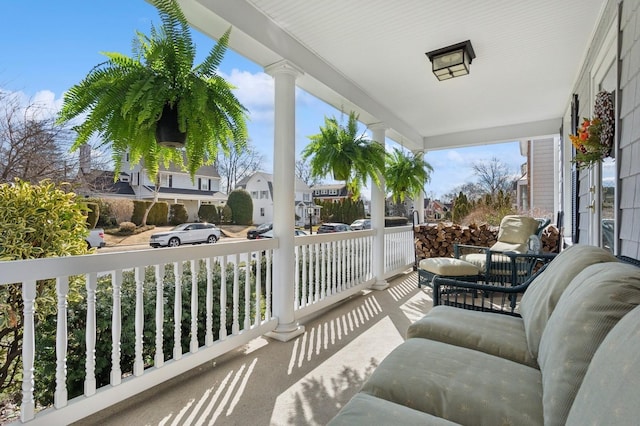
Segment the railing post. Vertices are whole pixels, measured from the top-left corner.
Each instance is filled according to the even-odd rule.
[[[389,284],[384,277],[385,253],[384,233],[385,223],[385,184],[384,177],[380,175],[381,186],[372,185],[371,192],[371,207],[372,227],[376,233],[373,242],[373,271],[376,282],[372,285],[372,289],[379,290],[383,290],[387,288]],[[376,123],[368,127],[372,132],[373,140],[378,143],[384,146],[385,142],[385,135],[386,127],[381,123]]]
[[[24,319],[23,342],[22,353],[23,369],[22,388],[21,421],[25,422],[33,419],[35,415],[34,382],[35,339],[35,309],[36,287],[36,281],[26,281],[22,284],[23,310]]]
[[[274,207],[273,234],[279,241],[279,246],[274,255],[273,280],[273,313],[278,319],[278,326],[267,336],[283,341],[287,341],[303,333],[304,329],[295,321],[294,300],[295,247],[293,230],[295,225],[294,203],[295,199],[295,143],[295,79],[303,72],[286,60],[267,66],[264,70],[274,78],[275,94],[273,202]]]

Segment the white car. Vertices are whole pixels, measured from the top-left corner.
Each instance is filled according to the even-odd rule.
[[[176,247],[182,244],[214,243],[218,241],[221,235],[221,231],[214,224],[204,223],[184,223],[175,227],[169,231],[152,234],[149,243],[151,247],[161,247],[165,246],[172,247]]]

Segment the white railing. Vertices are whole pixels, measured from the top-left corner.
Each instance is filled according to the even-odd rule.
[[[301,318],[345,298],[370,285],[373,281],[372,266],[372,246],[375,232],[368,230],[365,231],[346,232],[299,237],[295,237],[295,298],[294,307],[296,311],[296,318]]]
[[[46,424],[68,424],[125,399],[233,349],[275,328],[277,321],[271,314],[271,258],[277,239],[209,245],[5,262],[1,264],[0,285],[13,284],[15,291],[22,294],[24,326],[22,357],[23,369],[21,421]],[[53,349],[35,345],[43,337],[42,328],[54,323],[55,345]],[[48,315],[35,310],[47,295],[57,298],[56,311]],[[84,371],[84,380],[74,383],[68,377],[69,368],[77,370],[79,365]],[[33,388],[39,389],[38,404],[49,401],[54,405],[35,416],[37,398]],[[55,372],[55,383],[47,383],[42,370],[46,362]],[[45,394],[43,390],[50,387],[52,394]],[[46,352],[53,352],[46,360]],[[99,368],[95,360],[102,360]],[[105,360],[112,361],[105,368]]]
[[[240,346],[276,328],[277,322],[272,313],[272,255],[279,245],[277,238],[219,244],[4,262],[0,263],[0,286],[11,286],[23,302],[22,390],[21,421],[36,424],[60,424],[73,422],[126,399]],[[295,275],[291,281],[295,288],[294,314],[297,320],[338,302],[368,287],[375,281],[373,263],[375,231],[367,230],[295,238]],[[407,268],[413,263],[413,235],[411,227],[385,229],[385,278]],[[53,405],[36,415],[36,399],[38,404]],[[48,377],[42,371],[55,371],[54,377]],[[36,311],[47,304],[50,311]],[[44,343],[43,337],[48,337],[53,343]]]
[[[413,226],[404,226],[400,227],[393,227],[385,228],[384,245],[385,243],[384,252],[384,268],[385,278],[396,275],[404,271],[414,263],[415,259],[415,247]]]

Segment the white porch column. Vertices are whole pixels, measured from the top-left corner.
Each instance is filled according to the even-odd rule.
[[[417,210],[418,216],[418,223],[422,223],[425,222],[424,209],[424,191],[420,191],[414,200],[414,208],[416,212]],[[413,215],[412,218],[413,220]]]
[[[275,94],[274,139],[273,190],[273,229],[274,237],[279,239],[279,248],[275,251],[273,261],[273,315],[278,318],[278,326],[268,336],[281,341],[287,341],[303,333],[305,328],[296,324],[294,312],[294,294],[295,258],[294,253],[295,203],[295,79],[303,72],[288,61],[280,61],[265,68],[266,72],[274,78]]]
[[[376,280],[371,289],[382,290],[388,287],[388,283],[384,277],[384,263],[385,255],[384,250],[385,204],[386,193],[384,176],[380,176],[381,186],[379,189],[374,183],[371,189],[371,217],[372,227],[376,232],[373,245],[373,272]],[[372,140],[385,146],[385,135],[386,127],[381,123],[376,123],[368,127],[372,132]]]

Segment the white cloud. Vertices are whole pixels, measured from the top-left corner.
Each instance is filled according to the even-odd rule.
[[[240,102],[249,110],[249,114],[252,122],[263,121],[273,121],[274,103],[274,85],[273,78],[266,73],[260,72],[254,74],[250,72],[233,69],[230,75],[221,74],[227,81],[236,87],[234,93]]]
[[[2,93],[7,97],[11,108],[16,107],[24,111],[25,116],[29,119],[33,119],[40,120],[52,118],[56,116],[62,106],[63,98],[56,98],[54,92],[47,90],[42,90],[37,92],[34,96],[30,97],[22,91],[6,91]]]

